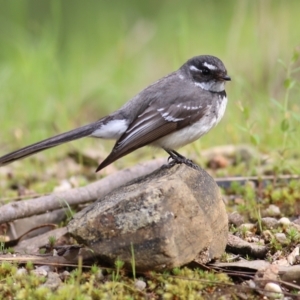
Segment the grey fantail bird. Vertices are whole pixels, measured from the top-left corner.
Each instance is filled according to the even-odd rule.
[[[0,157],[0,166],[4,165],[52,147],[87,136],[106,139],[115,139],[116,143],[113,149],[106,159],[99,165],[96,171],[101,170],[113,162],[137,149],[147,145],[151,145],[162,148],[166,151],[175,162],[184,163],[189,161],[178,153],[175,149],[195,141],[215,126],[223,117],[227,103],[225,88],[225,81],[231,80],[222,61],[216,57],[207,55],[192,57],[176,71],[160,79],[143,90],[118,110],[106,116],[95,122],[55,136],[20,149]]]

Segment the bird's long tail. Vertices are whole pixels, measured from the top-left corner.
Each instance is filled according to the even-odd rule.
[[[57,146],[64,143],[78,139],[83,137],[88,136],[95,131],[98,127],[100,122],[99,121],[92,123],[75,129],[55,136],[33,144],[12,152],[0,157],[0,167],[7,164],[12,163],[12,162],[26,157],[34,154],[41,151]]]

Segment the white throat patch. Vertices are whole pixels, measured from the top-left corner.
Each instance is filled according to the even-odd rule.
[[[204,82],[194,82],[196,86],[198,86],[205,90],[213,92],[221,92],[225,90],[225,83],[221,81],[217,81],[211,80],[212,81]]]

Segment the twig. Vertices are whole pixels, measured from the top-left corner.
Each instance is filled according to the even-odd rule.
[[[71,206],[90,202],[104,196],[114,189],[132,180],[133,179],[150,173],[165,163],[165,159],[160,158],[155,160],[149,161],[115,173],[108,176],[96,182],[90,184],[84,187],[77,188],[32,199],[9,203],[0,207],[0,224],[13,221],[14,220],[27,217],[34,215],[43,213],[64,207],[66,203]]]

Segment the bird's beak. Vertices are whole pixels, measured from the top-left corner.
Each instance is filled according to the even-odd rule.
[[[227,75],[226,75],[221,78],[225,81],[231,81],[231,77]]]

